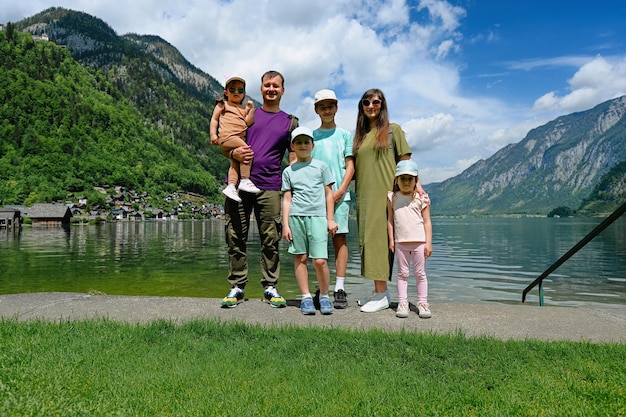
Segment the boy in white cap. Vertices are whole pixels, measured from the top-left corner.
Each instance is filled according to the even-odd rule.
[[[315,146],[312,153],[312,158],[321,160],[327,164],[335,180],[332,187],[334,207],[334,219],[338,226],[338,230],[332,238],[335,256],[336,283],[334,290],[334,308],[343,309],[349,307],[344,285],[347,269],[348,256],[349,252],[346,239],[349,229],[348,225],[350,193],[348,189],[354,174],[353,141],[350,132],[337,126],[335,120],[335,116],[338,110],[338,102],[335,92],[329,89],[324,89],[317,92],[314,97],[315,112],[319,115],[321,126],[313,131],[313,135]]]
[[[237,202],[241,202],[236,186],[241,173],[241,180],[239,184],[239,190],[256,194],[261,192],[250,179],[251,164],[241,164],[232,157],[232,153],[236,148],[247,145],[246,140],[247,128],[254,123],[254,111],[253,102],[249,100],[245,106],[243,102],[246,96],[245,89],[245,80],[240,77],[231,77],[226,81],[223,99],[217,100],[210,122],[210,136],[212,145],[220,145],[222,152],[230,156],[230,166],[228,172],[228,185],[222,191],[227,197]]]
[[[333,307],[328,296],[330,280],[328,262],[328,234],[334,235],[337,230],[337,226],[334,220],[334,201],[331,187],[334,180],[326,163],[311,157],[314,144],[312,131],[305,127],[298,127],[291,134],[291,148],[295,153],[297,160],[283,171],[282,176],[283,201],[282,206],[282,222],[283,236],[289,243],[288,252],[294,255],[294,266],[296,279],[302,295],[301,310],[304,315],[315,315],[316,309],[309,289],[307,263],[309,256],[316,271],[320,294],[320,313],[332,315]]]

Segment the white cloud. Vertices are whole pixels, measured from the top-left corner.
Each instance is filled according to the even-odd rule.
[[[419,168],[420,181],[425,185],[432,183],[436,183],[441,182],[449,178],[454,176],[468,168],[482,158],[476,156],[472,158],[462,159],[456,160],[453,166],[438,168],[434,168],[426,166],[425,168]],[[418,161],[420,161],[419,157],[412,157],[418,163],[418,167],[424,166]]]
[[[375,5],[376,14],[372,15],[376,19],[371,23],[378,26],[405,25],[409,23],[408,14],[408,8],[404,0],[390,0],[388,1],[377,1],[370,3]]]
[[[449,39],[442,41],[439,45],[438,44],[436,55],[436,59],[439,60],[443,59],[451,53],[451,51],[458,52],[459,48],[458,47],[454,42],[453,40]]]
[[[547,110],[556,108],[559,100],[555,92],[551,91],[541,97],[535,101],[533,108],[539,111],[543,110]]]
[[[583,64],[568,82],[571,91],[567,94],[560,96],[553,91],[546,94],[535,101],[533,109],[537,111],[567,113],[584,110],[592,107],[601,102],[626,94],[626,55],[620,59],[609,60],[598,55],[593,59]]]
[[[408,140],[414,152],[429,150],[439,146],[452,143],[456,140],[458,132],[454,131],[458,126],[455,122],[454,115],[439,113],[430,118],[414,119],[410,120],[402,125],[402,127],[406,134]]]
[[[503,63],[510,69],[515,70],[531,71],[538,69],[547,68],[566,67],[577,68],[589,62],[589,56],[559,56],[555,57],[536,59],[528,59],[516,61],[511,61]]]
[[[432,0],[423,0],[418,7],[418,9],[427,8],[432,18],[433,22],[439,27],[441,32],[448,32],[455,31],[460,26],[460,22],[463,17],[465,17],[465,11],[462,7],[453,6],[446,1]]]

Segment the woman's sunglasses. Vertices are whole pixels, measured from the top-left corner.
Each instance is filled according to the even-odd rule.
[[[245,92],[245,88],[234,88],[232,87],[227,90],[231,93],[235,93],[236,92],[240,94],[244,93]]]
[[[377,99],[371,101],[368,99],[363,99],[361,102],[364,107],[366,107],[370,106],[370,104],[374,107],[380,107],[382,102],[381,100]]]

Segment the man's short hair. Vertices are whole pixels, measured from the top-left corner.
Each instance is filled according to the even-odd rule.
[[[284,87],[285,83],[285,81],[284,76],[279,72],[274,70],[270,70],[268,71],[262,75],[261,79],[261,83],[262,85],[265,78],[269,78],[280,77],[282,82],[282,87]]]

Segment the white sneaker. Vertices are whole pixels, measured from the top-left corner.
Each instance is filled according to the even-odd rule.
[[[361,307],[360,311],[362,312],[369,313],[381,311],[385,309],[389,308],[390,305],[388,297],[388,292],[383,293],[378,293],[373,296],[366,304]]]
[[[236,188],[232,185],[228,185],[227,187],[222,190],[222,193],[228,198],[237,202],[241,202],[242,201],[237,192]]]
[[[396,313],[396,317],[401,318],[407,318],[409,315],[410,310],[408,301],[400,301],[398,305]]]
[[[418,314],[420,318],[431,318],[432,314],[429,308],[429,304],[425,302],[418,302],[417,306],[418,308]]]
[[[372,298],[376,293],[373,290],[372,293],[366,297],[362,299],[358,299],[357,301],[357,305],[359,306],[363,306],[371,300]]]
[[[261,190],[257,187],[255,185],[251,180],[247,179],[244,179],[240,181],[238,189],[245,192],[256,194],[261,192]]]
[[[357,305],[359,306],[363,306],[368,303],[371,299],[377,295],[378,294],[374,291],[372,291],[372,293],[368,296],[362,299],[358,299],[357,301]],[[390,295],[388,291],[385,292],[385,293],[387,297],[389,304],[391,304],[391,299]]]

